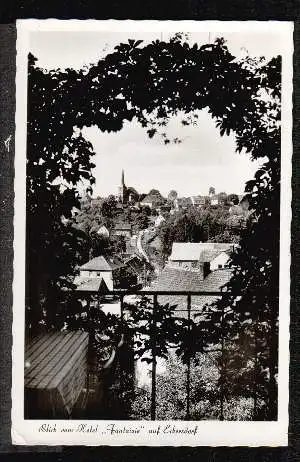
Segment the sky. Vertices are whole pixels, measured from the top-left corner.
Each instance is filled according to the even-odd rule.
[[[126,185],[134,187],[139,193],[146,193],[153,188],[158,189],[165,196],[171,189],[175,189],[181,197],[208,193],[209,187],[212,186],[219,192],[243,194],[246,181],[252,178],[259,164],[251,160],[249,155],[235,153],[235,140],[233,135],[221,137],[207,111],[200,111],[197,126],[182,127],[180,123],[181,115],[171,118],[166,131],[167,135],[172,138],[179,137],[182,141],[181,145],[171,144],[165,145],[159,136],[149,139],[145,130],[135,121],[126,123],[121,131],[116,133],[103,133],[96,127],[85,128],[82,133],[93,145],[96,154],[92,160],[96,165],[94,172],[96,180],[93,196],[105,196],[116,193],[121,179],[121,172],[124,168]],[[166,32],[127,32],[95,31],[35,31],[30,34],[29,49],[38,60],[38,66],[48,69],[72,67],[78,69],[96,62],[112,50],[118,43],[134,39],[143,39],[145,43],[157,38],[167,40],[173,34]],[[283,46],[278,35],[274,32],[263,31],[255,33],[247,31],[237,32],[189,32],[189,41],[200,44],[212,42],[217,36],[224,36],[231,52],[238,57],[246,55],[271,57],[280,54]]]

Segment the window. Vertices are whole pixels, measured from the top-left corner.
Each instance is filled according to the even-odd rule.
[[[96,274],[97,276],[101,276],[101,272],[98,271]]]
[[[221,269],[222,267],[222,265],[220,264],[218,264],[218,268]]]

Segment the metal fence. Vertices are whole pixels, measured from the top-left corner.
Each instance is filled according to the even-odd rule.
[[[151,297],[153,301],[153,311],[151,337],[151,353],[152,359],[151,382],[151,420],[156,420],[157,408],[157,391],[156,387],[157,377],[157,356],[156,345],[157,325],[156,314],[159,303],[158,298],[160,296],[186,297],[186,309],[179,309],[174,311],[182,312],[183,311],[187,313],[188,329],[191,329],[191,316],[192,312],[201,312],[201,306],[197,309],[192,309],[192,296],[218,297],[222,296],[222,291],[169,291],[125,290],[115,290],[109,293],[114,296],[118,296],[120,300],[120,306],[121,320],[124,320],[124,316],[126,304],[124,301],[124,297],[130,295],[135,295],[143,297]],[[186,420],[190,420],[191,416],[190,402],[191,384],[191,359],[189,356],[187,360],[186,379]]]

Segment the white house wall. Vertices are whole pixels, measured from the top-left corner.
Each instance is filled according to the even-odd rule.
[[[80,275],[81,277],[92,278],[103,278],[104,282],[106,283],[107,287],[109,290],[113,290],[114,288],[113,280],[112,271],[94,271],[82,270],[80,271]]]
[[[211,271],[213,271],[220,268],[224,268],[225,265],[227,265],[230,258],[228,254],[225,252],[223,252],[220,254],[214,259],[210,262],[210,267]],[[219,266],[220,265],[222,266]]]

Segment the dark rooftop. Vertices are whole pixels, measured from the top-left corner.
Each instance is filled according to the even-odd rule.
[[[151,286],[148,290],[159,291],[170,291],[174,292],[187,291],[208,291],[215,292],[221,290],[224,284],[228,283],[232,274],[232,269],[219,269],[212,272],[203,280],[200,279],[199,273],[195,272],[170,268],[166,267],[162,272],[158,278]],[[176,311],[187,310],[187,296],[167,295],[165,296],[159,296],[158,299],[159,303],[164,304],[176,305]],[[191,296],[191,308],[201,311],[202,307],[207,304],[211,303],[219,298],[219,297],[215,295],[211,296],[208,295],[204,296]],[[186,317],[186,314],[181,313],[181,316]]]

